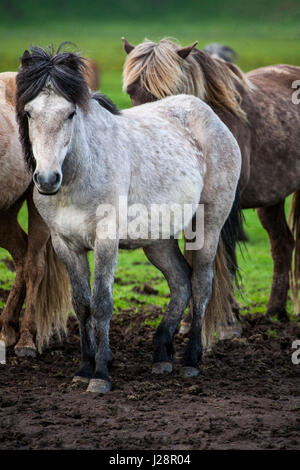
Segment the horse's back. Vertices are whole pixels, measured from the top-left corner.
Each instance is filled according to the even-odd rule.
[[[293,83],[297,80],[299,80],[300,74],[300,67],[283,64],[278,64],[259,68],[251,71],[246,74],[247,77],[254,86],[254,93],[261,92],[270,95],[270,99],[276,94],[280,94],[282,97],[291,98],[287,104],[291,111],[292,108],[296,114],[299,114],[300,109],[297,107],[291,108],[290,105],[292,101],[292,95],[295,90]]]
[[[16,72],[6,72],[0,74],[0,211],[8,209],[26,190],[30,182],[30,176],[26,170],[21,147],[19,140],[17,124],[15,114],[15,97],[16,87],[15,82]]]
[[[236,185],[240,174],[241,158],[239,147],[234,137],[228,128],[208,105],[200,99],[191,95],[175,95],[155,102],[142,105],[127,110],[129,115],[139,118],[152,132],[155,127],[157,135],[153,135],[151,139],[151,151],[153,155],[152,160],[157,162],[157,155],[159,155],[160,172],[162,164],[166,159],[166,166],[163,170],[164,175],[170,174],[174,184],[175,173],[183,172],[175,183],[179,186],[182,182],[182,175],[187,170],[189,175],[187,185],[191,183],[191,178],[197,175],[197,167],[203,181],[203,194],[200,202],[213,201],[219,193],[217,189],[222,186],[230,198],[235,191]],[[155,152],[155,139],[157,143],[157,152]],[[168,161],[171,168],[168,172],[167,170]],[[143,134],[143,145],[145,145],[145,138]],[[147,159],[151,158],[148,152]],[[164,127],[168,132],[163,132]]]
[[[245,74],[247,78],[251,80],[251,82],[255,84],[261,81],[267,79],[272,83],[274,82],[282,84],[286,83],[290,83],[290,80],[294,80],[299,79],[300,67],[286,64],[275,64],[277,65],[266,66],[262,67],[252,70]]]
[[[235,139],[227,126],[222,121],[208,104],[199,98],[192,95],[181,94],[167,97],[161,100],[144,104],[125,110],[126,114],[138,117],[142,120],[155,122],[156,119],[162,118],[168,122],[170,129],[174,127],[185,129],[188,133],[192,132],[199,141],[207,141],[207,131],[211,135],[217,132],[222,132],[224,139],[235,143]]]
[[[0,101],[2,104],[5,103],[12,106],[15,106],[16,100],[16,77],[17,73],[15,72],[2,72],[4,73],[0,73]]]

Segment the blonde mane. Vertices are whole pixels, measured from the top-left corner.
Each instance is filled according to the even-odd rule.
[[[206,102],[215,110],[226,110],[245,120],[247,116],[241,106],[241,96],[237,87],[246,87],[250,92],[251,86],[239,68],[232,64],[228,64],[221,60],[211,58],[206,52],[194,50],[184,59],[177,53],[181,46],[165,38],[156,43],[147,40],[134,48],[127,57],[123,71],[123,91],[139,79],[140,85],[156,98],[161,99],[167,96],[184,93],[196,96]]]

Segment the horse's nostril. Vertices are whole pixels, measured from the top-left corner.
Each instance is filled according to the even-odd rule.
[[[54,184],[58,184],[60,181],[60,173],[56,172],[55,175],[55,179]]]
[[[38,184],[39,183],[38,176],[39,178],[39,174],[38,172],[34,172],[33,176],[33,180],[35,184]]]

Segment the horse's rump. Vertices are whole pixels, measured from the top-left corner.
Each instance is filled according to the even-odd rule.
[[[31,177],[26,171],[24,161],[22,155],[22,149],[19,141],[14,104],[15,106],[16,80],[16,72],[5,72],[0,74],[0,160],[1,164],[0,169],[0,211],[9,209],[24,193],[29,186]]]
[[[15,72],[2,72],[4,73],[0,73],[0,101],[5,102],[11,106],[14,107],[16,103],[16,77],[17,73]]]

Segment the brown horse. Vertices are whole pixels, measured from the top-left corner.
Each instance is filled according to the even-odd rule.
[[[289,273],[292,272],[292,290],[296,308],[298,303],[298,284],[300,269],[300,106],[293,103],[292,95],[295,91],[292,87],[293,82],[300,78],[300,68],[288,65],[278,65],[260,68],[245,74],[236,66],[228,62],[212,58],[208,53],[195,49],[196,43],[188,47],[182,47],[165,39],[156,43],[147,41],[135,47],[123,38],[124,48],[128,55],[124,66],[123,85],[134,105],[157,100],[169,95],[183,93],[196,95],[208,103],[230,129],[238,142],[242,153],[242,170],[239,184],[242,208],[256,208],[263,227],[267,230],[270,241],[274,267],[272,287],[267,309],[267,315],[277,315],[281,319],[287,319],[286,304],[289,282]],[[291,212],[292,230],[288,226],[284,211],[285,198],[294,192]],[[292,271],[292,257],[295,246],[294,266]]]
[[[38,213],[33,203],[32,198],[31,176],[26,169],[19,137],[15,114],[16,73],[12,72],[0,73],[0,228],[0,246],[6,249],[11,255],[14,261],[16,272],[15,280],[4,309],[0,318],[2,327],[0,337],[8,347],[14,345],[16,354],[21,356],[28,355],[35,356],[37,348],[41,350],[43,344],[49,337],[54,327],[58,332],[65,328],[66,314],[70,307],[69,284],[66,271],[62,263],[56,255],[53,249],[48,228]],[[17,216],[24,201],[28,204],[28,236],[22,229],[18,223]],[[19,324],[20,314],[24,300],[26,300],[26,306],[21,326]]]
[[[85,78],[89,87],[92,91],[97,91],[100,87],[100,71],[98,63],[93,59],[86,58],[85,60],[86,68],[84,72]]]

